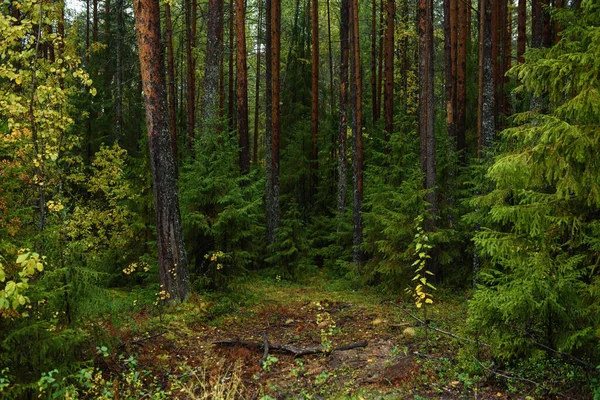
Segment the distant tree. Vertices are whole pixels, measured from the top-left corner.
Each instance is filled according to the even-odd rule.
[[[249,172],[250,166],[249,132],[248,119],[248,82],[247,67],[245,11],[245,0],[236,0],[236,10],[235,14],[236,20],[236,49],[237,103],[237,126],[239,145],[239,163],[241,172],[245,174]]]

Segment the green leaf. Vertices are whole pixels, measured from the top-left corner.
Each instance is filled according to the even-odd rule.
[[[30,254],[31,253],[26,252],[18,256],[17,260],[15,261],[19,264],[21,264],[25,261],[26,261]]]

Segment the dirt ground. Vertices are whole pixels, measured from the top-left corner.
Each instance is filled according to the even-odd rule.
[[[295,287],[245,288],[256,291],[255,300],[239,307],[233,312],[211,317],[199,317],[208,306],[202,298],[195,299],[177,319],[163,322],[163,328],[139,338],[132,334],[124,341],[123,352],[135,354],[140,368],[159,376],[165,386],[172,388],[175,398],[310,399],[487,399],[527,398],[525,394],[508,393],[500,381],[489,379],[476,381],[465,374],[457,374],[455,368],[459,345],[456,339],[429,331],[429,346],[425,345],[423,328],[412,318],[401,311],[398,305],[359,292],[329,291],[309,286]],[[303,349],[321,346],[325,351],[314,354],[297,356],[274,349],[279,344]],[[460,306],[453,305],[431,318],[464,318]],[[367,346],[335,351],[336,347],[365,341]],[[252,342],[235,345],[214,344],[225,339]],[[271,351],[264,353],[265,336]],[[118,369],[107,359],[108,369]],[[411,303],[403,303],[401,307],[411,307]]]

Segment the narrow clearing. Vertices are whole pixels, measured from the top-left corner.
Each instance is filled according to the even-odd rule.
[[[166,310],[159,325],[146,335],[136,335],[133,330],[119,334],[123,339],[121,350],[124,355],[135,355],[139,369],[150,371],[164,386],[173,388],[173,382],[178,381],[177,398],[209,398],[208,391],[215,398],[273,399],[387,398],[439,398],[443,399],[474,398],[512,398],[494,385],[473,382],[464,376],[452,376],[459,346],[456,339],[429,331],[429,353],[425,346],[423,329],[397,306],[373,293],[346,289],[338,290],[316,284],[304,286],[281,283],[272,280],[241,284],[240,289],[252,299],[232,312],[218,315],[205,312],[216,305],[208,305],[199,297],[173,311]],[[451,331],[453,325],[464,323],[465,315],[459,299],[438,301],[431,309],[434,313],[431,324]],[[276,349],[282,345],[305,349],[318,347],[318,353],[298,356]],[[104,370],[116,372],[123,368],[117,355],[102,360]],[[149,318],[142,310],[135,316],[140,328]],[[347,350],[329,350],[346,345],[357,346]],[[409,302],[399,303],[414,312],[414,305]],[[264,352],[265,337],[268,341],[269,353]],[[216,342],[233,340],[241,342],[237,344]],[[237,393],[236,397],[226,397],[231,392]]]

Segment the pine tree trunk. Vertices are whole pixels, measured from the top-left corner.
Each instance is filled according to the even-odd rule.
[[[384,48],[385,22],[384,1],[380,0],[380,10],[379,27],[378,31],[379,35],[379,50],[378,54],[377,77],[376,101],[377,107],[377,111],[379,115],[380,110],[382,103],[382,91],[383,83]]]
[[[359,23],[358,0],[351,0],[350,4],[351,36],[352,51],[353,57],[351,68],[353,125],[352,123],[353,148],[352,161],[353,171],[353,261],[357,266],[360,273],[360,269],[362,262],[362,252],[360,248],[363,239],[362,224],[363,179],[363,159],[362,136],[362,88],[361,73],[359,31]]]
[[[311,65],[312,69],[311,78],[311,151],[311,171],[310,194],[314,205],[314,196],[316,195],[318,182],[318,148],[319,112],[319,41],[318,8],[318,0],[312,0],[311,15],[312,41],[312,56]]]
[[[527,4],[527,0],[518,0],[518,25],[517,30],[518,34],[517,41],[517,60],[520,64],[524,62],[524,54],[526,49],[526,45],[527,37],[526,39],[527,16],[527,12],[526,8]]]
[[[380,117],[381,104],[378,104],[377,91],[377,50],[376,7],[376,0],[372,0],[371,5],[371,9],[372,13],[371,18],[371,67],[370,82],[371,86],[372,108],[372,119],[375,123]],[[380,13],[384,12],[380,9]]]
[[[456,5],[457,13],[457,54],[456,73],[457,77],[456,110],[456,131],[457,149],[460,153],[460,160],[464,165],[466,161],[466,119],[467,87],[466,83],[467,67],[467,46],[470,35],[469,30],[469,11],[471,4],[471,0],[458,0]]]
[[[262,0],[258,0],[258,29],[257,40],[258,46],[256,64],[255,99],[254,124],[253,145],[253,165],[257,165],[258,161],[258,148],[259,126],[260,102],[260,88],[261,66],[262,40],[262,14],[263,10],[262,5]]]
[[[165,2],[165,25],[166,31],[165,38],[167,50],[167,80],[168,94],[169,116],[169,128],[173,157],[175,165],[178,165],[178,153],[176,127],[176,108],[175,85],[175,70],[174,59],[173,34],[170,2]]]
[[[393,131],[394,95],[394,32],[395,28],[394,24],[395,14],[395,4],[394,0],[387,0],[386,7],[386,26],[384,48],[385,71],[384,100],[384,110],[385,128],[386,134],[385,138],[388,142]]]
[[[425,178],[424,186],[427,191],[426,199],[430,206],[429,211],[432,216],[431,220],[428,224],[428,231],[432,231],[435,226],[434,219],[437,214],[437,194],[435,190],[436,180],[436,162],[434,126],[435,117],[434,112],[434,73],[433,56],[434,52],[433,43],[433,0],[418,0],[418,7],[419,66],[419,125],[421,169]],[[432,253],[432,257],[427,268],[434,274],[438,274],[438,266],[435,258]]]
[[[268,210],[267,217],[270,218],[271,234],[272,243],[276,242],[280,216],[279,205],[279,149],[281,129],[280,114],[280,106],[281,98],[280,94],[281,82],[280,70],[281,50],[280,43],[281,21],[281,7],[280,0],[271,0],[271,64],[272,84],[271,107],[272,128],[271,131],[271,165],[267,166],[271,171],[271,178],[272,182],[271,193],[270,210]]]
[[[219,122],[219,82],[222,58],[221,49],[223,26],[223,2],[220,0],[210,0],[208,6],[207,40],[206,49],[203,102],[202,100],[203,113],[202,124],[204,133],[213,134],[217,133]]]
[[[195,91],[196,87],[195,80],[195,61],[193,57],[193,49],[195,45],[195,39],[193,33],[193,26],[195,18],[192,11],[196,8],[192,4],[195,0],[185,0],[186,47],[187,80],[187,133],[189,146],[191,150],[195,134],[194,132],[195,122]]]
[[[248,89],[247,66],[246,40],[245,27],[245,0],[236,0],[236,42],[237,88],[237,125],[239,144],[239,163],[242,174],[248,173],[250,168],[248,112]]]
[[[446,118],[447,132],[450,137],[456,139],[456,100],[457,78],[456,74],[457,68],[457,37],[458,39],[457,12],[458,0],[444,0],[444,22],[445,44],[444,50],[445,54],[445,88]]]
[[[495,132],[494,113],[494,90],[493,79],[492,56],[492,40],[491,23],[492,17],[491,0],[480,0],[480,21],[479,55],[480,59],[479,64],[479,87],[478,110],[478,147],[477,151],[478,157],[482,157],[485,150],[493,141]]]
[[[340,44],[341,50],[340,73],[340,93],[339,116],[338,147],[338,175],[337,208],[339,214],[343,214],[346,206],[347,180],[347,133],[348,93],[349,44],[349,0],[341,0],[340,15]]]
[[[330,92],[330,112],[331,118],[334,118],[335,110],[334,82],[333,75],[333,61],[332,42],[331,25],[330,4],[330,0],[326,0],[327,2],[327,15],[328,37],[328,48],[329,52],[328,57],[329,64]]]
[[[189,292],[189,285],[187,260],[184,246],[176,181],[176,168],[172,155],[171,149],[164,77],[160,65],[160,13],[158,0],[134,0],[134,9],[140,62],[146,111],[146,121],[150,151],[150,157],[156,217],[156,226],[158,250],[159,273],[161,288],[161,298],[171,303],[184,301]]]
[[[232,133],[235,127],[234,102],[234,88],[235,84],[234,79],[234,54],[235,50],[234,45],[234,17],[235,19],[234,10],[234,0],[230,0],[229,6],[230,8],[229,33],[229,53],[228,76],[228,112],[229,132]]]
[[[95,42],[99,41],[98,40],[98,0],[93,0],[92,11],[93,20],[92,27],[92,40]]]

